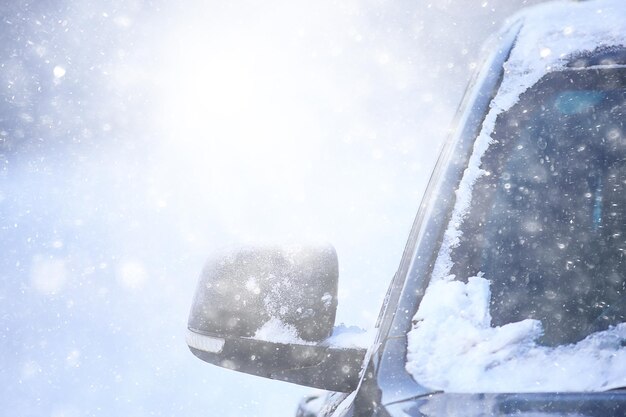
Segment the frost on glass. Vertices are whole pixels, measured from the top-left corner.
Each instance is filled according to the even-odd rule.
[[[626,307],[623,300],[626,293],[626,235],[624,228],[626,213],[626,134],[624,124],[626,96],[623,69],[607,69],[606,63],[591,69],[565,69],[566,59],[572,54],[625,45],[624,9],[616,2],[608,1],[577,5],[566,10],[557,5],[542,7],[528,13],[520,37],[506,65],[503,82],[486,117],[457,193],[457,200],[429,286],[415,316],[409,338],[407,370],[424,386],[456,392],[590,391],[626,386]],[[613,21],[608,23],[594,19],[594,14]]]

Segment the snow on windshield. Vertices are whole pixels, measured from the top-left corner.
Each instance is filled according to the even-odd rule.
[[[541,322],[529,319],[497,327],[491,327],[491,318],[488,310],[490,293],[488,280],[482,277],[471,277],[467,284],[459,281],[436,281],[430,286],[415,318],[418,324],[409,336],[409,350],[407,369],[419,382],[428,387],[454,392],[522,392],[545,391],[589,391],[615,388],[626,384],[626,349],[621,345],[626,336],[626,322],[606,331],[593,334],[576,344],[550,348],[537,345],[535,341],[542,333]]]
[[[468,166],[457,191],[457,200],[433,272],[430,285],[414,318],[414,327],[408,337],[407,369],[417,381],[428,387],[456,392],[508,392],[603,390],[626,385],[626,351],[622,345],[626,332],[626,323],[591,335],[576,344],[554,347],[538,346],[537,341],[544,331],[540,321],[528,319],[496,327],[491,327],[489,276],[457,277],[451,274],[453,263],[451,252],[459,244],[464,220],[471,204],[473,185],[485,173],[481,168],[481,159],[493,141],[492,135],[497,117],[517,103],[519,96],[546,74],[563,68],[569,56],[603,47],[626,44],[626,12],[621,1],[610,0],[575,4],[562,2],[539,6],[517,16],[523,23],[518,40],[505,67],[505,74],[500,88],[485,119]],[[455,279],[467,279],[467,284]]]

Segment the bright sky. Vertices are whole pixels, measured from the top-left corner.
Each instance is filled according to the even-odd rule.
[[[226,244],[260,239],[287,240],[312,237],[334,243],[340,261],[340,303],[337,321],[371,328],[399,260],[423,189],[472,69],[476,66],[480,41],[517,7],[516,2],[410,2],[348,1],[194,2],[184,5],[113,0],[102,3],[53,1],[3,6],[0,35],[0,224],[2,228],[0,311],[2,317],[0,378],[8,388],[0,392],[0,402],[16,415],[84,416],[151,415],[290,416],[308,389],[231,372],[204,364],[190,355],[184,341],[187,315],[198,274],[208,253]]]

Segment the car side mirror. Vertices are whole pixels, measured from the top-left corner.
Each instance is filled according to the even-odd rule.
[[[333,346],[328,338],[332,333],[337,305],[338,263],[335,249],[329,245],[293,245],[280,247],[266,246],[249,246],[226,251],[209,259],[200,277],[189,317],[187,342],[193,354],[205,361],[223,367],[256,375],[334,391],[350,391],[356,387],[364,356],[364,349]]]

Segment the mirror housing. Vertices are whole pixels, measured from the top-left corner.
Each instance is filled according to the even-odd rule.
[[[199,280],[189,319],[189,328],[200,333],[234,337],[253,337],[270,320],[279,321],[304,341],[320,341],[330,336],[333,327],[337,302],[338,268],[337,256],[332,246],[293,245],[281,247],[250,246],[222,252],[207,262]]]
[[[194,355],[207,362],[223,367],[251,374],[334,391],[350,391],[357,386],[365,349],[333,346],[327,341],[332,332],[337,305],[338,263],[334,248],[329,245],[293,245],[280,247],[270,246],[251,246],[225,251],[209,259],[199,279],[188,322],[187,344]]]

